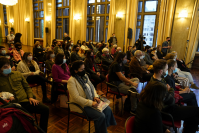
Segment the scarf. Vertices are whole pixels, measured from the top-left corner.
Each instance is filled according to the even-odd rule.
[[[93,100],[94,96],[94,92],[92,84],[88,82],[88,78],[86,76],[80,77],[76,75],[73,77],[75,77],[78,82],[79,82],[83,89],[86,95],[86,98],[92,100]],[[90,90],[86,85],[87,82],[90,87]],[[89,91],[91,90],[92,96],[91,96]]]

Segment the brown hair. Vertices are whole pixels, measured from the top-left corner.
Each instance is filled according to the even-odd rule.
[[[66,67],[66,63],[63,64],[63,59],[65,55],[62,53],[58,53],[55,58],[55,64],[58,65],[62,64],[61,67],[64,71],[65,72],[67,72]]]
[[[157,47],[157,51],[161,52],[160,47],[161,49],[161,45],[158,45]]]
[[[156,108],[160,110],[163,108],[163,101],[165,97],[167,92],[167,88],[166,85],[158,81],[154,81],[147,84],[147,85],[141,93],[140,96],[140,101],[150,106],[154,106]]]
[[[155,60],[154,64],[153,62],[153,67],[154,73],[158,73],[159,71],[164,69],[166,67],[167,63],[167,61],[162,59],[157,59],[159,60]]]
[[[47,52],[46,56],[46,60],[50,60],[50,55],[53,54],[53,51],[51,50]]]
[[[34,48],[38,48],[36,47],[41,43],[38,41],[36,41],[34,45]]]
[[[174,59],[169,59],[168,61],[167,59],[168,69],[170,69],[171,67],[175,67],[174,66],[176,62],[177,61],[172,60]]]
[[[165,60],[174,59],[176,55],[171,53],[169,53],[165,56]]]

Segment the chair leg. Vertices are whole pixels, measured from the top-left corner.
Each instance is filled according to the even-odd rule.
[[[123,95],[121,98],[121,116],[123,113]]]
[[[89,122],[89,130],[88,128],[89,131],[88,132],[90,133],[90,119]]]
[[[69,124],[70,114],[70,110],[68,108],[68,123],[67,127],[68,125],[67,129],[67,133],[69,133]],[[69,104],[68,105],[69,107]]]

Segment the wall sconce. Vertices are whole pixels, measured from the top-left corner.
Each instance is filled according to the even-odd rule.
[[[80,19],[80,15],[75,15],[74,18],[74,20],[79,20]]]
[[[188,14],[187,10],[182,10],[179,14],[179,16],[177,17],[181,18],[185,18],[189,15]]]
[[[31,20],[28,18],[26,18],[25,21],[28,22]]]
[[[118,12],[116,15],[117,20],[118,19],[122,19],[123,17],[123,13],[122,12]]]
[[[12,24],[15,22],[13,21],[15,20],[11,19],[8,21]]]
[[[48,23],[51,19],[51,17],[49,16],[48,17],[47,15],[46,20]]]

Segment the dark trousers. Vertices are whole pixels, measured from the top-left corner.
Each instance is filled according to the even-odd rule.
[[[198,107],[197,100],[196,99],[196,95],[192,92],[188,93],[184,93],[179,95],[183,97],[183,102],[187,104],[187,106],[194,106]]]
[[[41,103],[38,103],[40,104],[34,106],[32,103],[32,105],[28,102],[21,102],[20,105],[24,108],[30,113],[34,113],[42,115],[40,117],[40,126],[46,133],[47,131],[48,123],[49,111],[49,107]]]
[[[153,75],[153,73],[144,73],[142,78],[143,78],[144,81],[150,81],[150,80]]]
[[[105,77],[102,75],[98,76],[97,74],[91,74],[90,77],[91,81],[96,89],[97,85],[105,80]]]
[[[37,84],[42,86],[43,97],[44,98],[42,99],[47,98],[46,87],[46,82],[48,82],[48,80],[43,77],[39,75],[30,75],[32,76],[28,76],[27,79],[26,79],[29,84]]]
[[[199,109],[198,107],[190,106],[183,106],[171,105],[173,106],[172,108],[164,109],[161,111],[168,113],[169,113],[173,116],[174,120],[184,120],[185,127],[184,128],[184,133],[195,133],[198,127],[199,123]],[[163,118],[164,120],[168,118]]]

